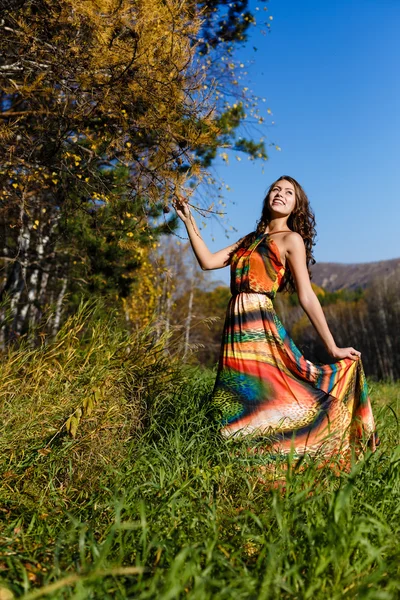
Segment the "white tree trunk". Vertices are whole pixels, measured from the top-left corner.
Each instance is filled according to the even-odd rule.
[[[11,296],[10,306],[11,314],[14,315],[13,330],[17,332],[19,323],[18,316],[18,305],[24,288],[26,284],[26,275],[28,263],[28,251],[30,246],[31,234],[29,226],[24,225],[24,213],[25,215],[24,205],[22,204],[20,212],[21,227],[18,238],[18,254],[16,259],[17,263],[13,268],[17,268],[17,277],[12,289],[10,290]]]
[[[62,304],[65,294],[68,280],[65,276],[62,280],[62,286],[57,298],[55,314],[53,324],[52,331],[52,335],[55,337],[59,329],[61,320]]]
[[[38,266],[32,272],[27,285],[28,292],[27,295],[27,301],[19,312],[17,319],[16,327],[17,333],[21,331],[32,305],[34,301],[38,299],[38,288],[39,276],[40,270]],[[42,263],[44,254],[44,250],[49,240],[49,236],[42,236],[40,231],[38,237],[38,242],[36,248],[36,257],[37,265]]]

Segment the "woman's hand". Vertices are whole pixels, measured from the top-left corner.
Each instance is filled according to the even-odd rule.
[[[185,198],[180,198],[173,201],[173,205],[178,216],[181,220],[185,223],[189,222],[191,214],[187,199]]]
[[[209,270],[223,268],[229,264],[233,253],[238,248],[238,242],[214,253],[210,251],[202,238],[198,228],[190,210],[188,198],[176,196],[172,203],[178,216],[185,224],[191,245],[200,266],[202,270]]]
[[[336,359],[337,359],[341,360],[345,358],[349,358],[353,360],[357,360],[361,357],[361,353],[352,347],[340,348],[339,349],[336,345],[334,348],[329,350],[329,353]]]

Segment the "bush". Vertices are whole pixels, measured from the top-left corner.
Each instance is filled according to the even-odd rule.
[[[52,476],[52,484],[58,500],[69,497],[71,492],[78,498],[87,498],[100,488],[103,473],[123,460],[137,440],[149,416],[149,404],[169,393],[176,380],[176,364],[167,357],[164,351],[164,340],[156,341],[151,328],[130,336],[119,324],[115,313],[103,318],[101,307],[85,304],[65,324],[53,342],[32,349],[27,344],[11,349],[3,359],[0,369],[0,391],[2,426],[0,442],[0,466],[10,491],[6,501],[12,504],[17,496],[20,508],[35,507],[44,490],[49,491],[49,472]]]

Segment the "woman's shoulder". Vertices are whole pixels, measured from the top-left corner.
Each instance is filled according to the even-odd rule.
[[[286,233],[286,239],[293,241],[293,243],[304,243],[303,237],[298,233],[294,231],[290,231]]]
[[[304,249],[305,246],[303,237],[298,233],[293,231],[291,231],[287,233],[286,232],[284,241],[287,251],[295,251],[300,249]]]
[[[302,236],[298,233],[291,230],[282,230],[271,234],[269,235],[273,235],[277,237],[286,243],[288,240],[289,242],[290,243],[297,244],[304,243]]]

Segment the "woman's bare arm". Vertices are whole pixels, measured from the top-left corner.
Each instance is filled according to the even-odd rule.
[[[202,238],[189,207],[185,201],[175,203],[175,210],[185,225],[187,230],[190,242],[198,262],[202,270],[210,270],[222,268],[228,265],[230,261],[231,254],[237,246],[237,242],[219,251],[212,253],[208,248]]]
[[[285,238],[286,252],[286,257],[293,276],[300,303],[323,342],[329,354],[338,359],[349,358],[355,360],[360,356],[360,352],[351,347],[345,348],[338,348],[330,331],[320,303],[315,293],[312,288],[306,264],[306,253],[303,239],[298,233],[293,232]]]

